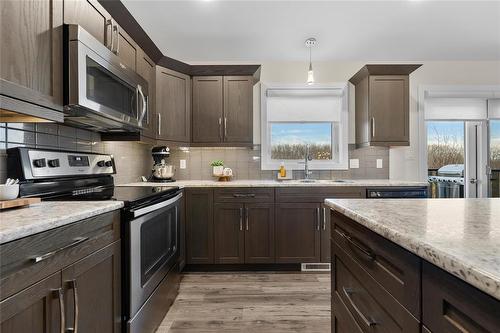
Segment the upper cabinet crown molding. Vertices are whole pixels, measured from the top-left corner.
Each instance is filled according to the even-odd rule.
[[[409,146],[409,74],[421,66],[417,64],[398,64],[396,65],[366,65],[353,76],[349,81],[355,85],[355,121],[356,143],[357,147],[372,146]]]

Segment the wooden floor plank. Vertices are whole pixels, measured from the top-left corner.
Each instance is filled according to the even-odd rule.
[[[245,272],[225,273],[188,273],[183,275],[178,296],[156,333],[199,332],[267,332],[271,333],[292,332],[330,332],[330,279],[328,273],[266,272]]]

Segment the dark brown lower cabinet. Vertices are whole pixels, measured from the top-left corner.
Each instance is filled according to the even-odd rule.
[[[274,263],[275,259],[274,254],[274,205],[265,203],[216,203],[214,206],[215,244],[215,262],[222,264],[263,263]]]
[[[6,243],[0,245],[1,286],[0,303],[0,331],[21,333],[44,332],[56,333],[73,331],[88,332],[119,333],[121,329],[121,305],[120,212],[117,210]]]
[[[249,204],[245,204],[245,263],[275,263],[275,228],[274,207],[274,203],[253,203]]]
[[[320,262],[320,253],[321,249],[320,244],[321,215],[320,204],[314,203],[280,203],[276,205],[276,263],[297,263]]]
[[[470,333],[500,332],[500,301],[488,295],[455,276],[409,252],[398,245],[386,239],[338,212],[331,212],[332,228],[331,232],[332,274],[332,332],[340,333],[347,332],[377,332]]]
[[[121,289],[120,260],[120,240],[65,268],[62,272],[62,278],[65,296],[66,330],[85,332],[119,333],[121,325],[121,303],[120,293]]]
[[[214,204],[215,250],[215,262],[222,264],[234,264],[243,263],[245,258],[244,249],[244,228],[243,224],[244,204],[222,203]]]
[[[214,231],[213,208],[213,190],[204,188],[193,188],[185,190],[186,210],[185,208],[186,218],[186,246],[187,264],[214,264]]]
[[[433,332],[461,333],[466,332],[475,333],[500,332],[500,301],[495,299],[456,277],[425,261],[424,260],[422,268],[422,281],[423,323]]]
[[[38,333],[61,332],[61,324],[64,319],[61,305],[63,301],[63,291],[61,287],[61,273],[59,272],[50,276],[14,295],[0,302],[0,322],[0,332],[5,333],[29,333],[36,332]]]

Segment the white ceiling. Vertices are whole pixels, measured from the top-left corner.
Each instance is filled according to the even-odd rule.
[[[313,60],[360,60],[383,61],[442,60],[500,60],[500,2],[496,1],[362,1],[236,1],[204,0],[192,1],[121,0],[127,8],[164,54],[170,57],[190,63],[273,61],[304,61],[309,56],[303,42],[309,37],[317,37],[318,43],[313,52]]]

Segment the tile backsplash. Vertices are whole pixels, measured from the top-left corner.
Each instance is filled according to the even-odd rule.
[[[150,174],[152,160],[150,152],[152,146],[134,142],[101,142],[100,135],[101,134],[68,126],[52,123],[0,123],[0,183],[4,182],[7,176],[6,163],[7,156],[5,149],[15,147],[32,147],[70,150],[82,152],[95,152],[113,154],[116,162],[117,170],[115,177],[115,183],[119,184],[139,181],[141,175],[146,175]]]
[[[0,183],[4,182],[7,175],[6,164],[6,148],[23,146],[45,148],[57,148],[85,152],[99,152],[113,155],[116,163],[117,173],[114,177],[116,184],[121,184],[140,181],[140,176],[150,176],[153,161],[151,155],[151,146],[146,144],[134,142],[104,142],[100,140],[100,134],[64,125],[48,123],[39,124],[19,123],[0,123]],[[173,163],[176,167],[176,180],[213,180],[210,163],[215,160],[224,160],[226,167],[230,167],[233,171],[234,179],[257,179],[270,180],[276,178],[276,171],[260,170],[260,146],[256,145],[252,148],[173,148],[169,163]],[[347,170],[337,170],[313,171],[311,177],[318,179],[389,179],[389,149],[384,147],[372,147],[355,149],[354,145],[349,145],[349,159],[359,159],[359,167]],[[304,171],[294,171],[292,176],[296,179],[304,178]],[[186,169],[180,169],[180,159],[186,160]],[[382,168],[376,168],[378,158],[382,160]]]
[[[173,148],[169,162],[176,166],[176,178],[179,180],[199,179],[204,180],[209,180],[213,179],[211,171],[210,163],[215,160],[224,160],[225,167],[230,167],[233,171],[234,179],[257,179],[270,180],[276,178],[276,171],[261,170],[260,165],[260,146],[254,146],[254,149],[244,148]],[[311,177],[318,179],[337,179],[341,178],[364,179],[389,179],[389,149],[384,147],[371,147],[355,149],[354,145],[349,145],[349,159],[359,159],[359,168],[346,170],[331,170],[313,171]],[[303,178],[305,172],[301,171],[293,171],[293,178],[298,179]],[[180,169],[180,159],[186,160],[186,169]],[[382,168],[377,168],[376,163],[377,159],[382,159]]]

